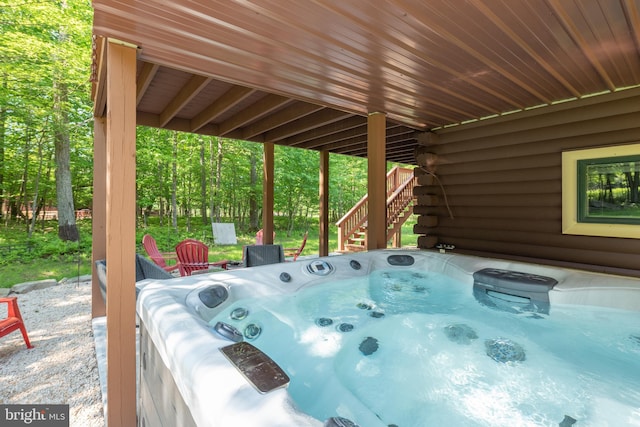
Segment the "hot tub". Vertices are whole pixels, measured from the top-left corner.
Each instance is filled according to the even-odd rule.
[[[597,426],[640,425],[640,280],[515,262],[425,251],[380,250],[187,277],[166,281],[147,281],[139,296],[137,309],[140,320],[140,391],[139,424],[144,427],[170,426],[400,426],[454,425],[459,426]]]

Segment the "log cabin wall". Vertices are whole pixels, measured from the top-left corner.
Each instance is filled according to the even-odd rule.
[[[417,243],[420,248],[432,248],[438,244],[455,245],[454,252],[535,262],[640,277],[640,239],[566,235],[562,233],[562,151],[640,142],[640,87],[610,94],[577,100],[443,129],[422,135],[421,145],[416,152],[418,186],[413,190],[417,200],[414,212],[419,215],[413,232],[420,235]]]

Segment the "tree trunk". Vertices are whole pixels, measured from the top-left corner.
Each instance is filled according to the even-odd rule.
[[[221,188],[222,167],[223,153],[222,138],[217,138],[217,155],[216,174],[215,189],[214,193],[215,207],[215,214],[216,222],[220,222],[220,206],[219,196]]]
[[[34,185],[34,192],[32,206],[32,216],[30,224],[28,230],[28,238],[30,239],[32,235],[36,225],[37,219],[37,213],[39,210],[38,206],[39,190],[40,183],[42,175],[43,161],[43,152],[42,145],[43,143],[42,138],[39,138],[38,143],[38,169]]]
[[[208,224],[207,205],[207,171],[205,157],[205,145],[204,138],[200,136],[199,138],[200,148],[200,175],[201,209],[201,214],[202,222],[204,225]]]
[[[173,151],[172,174],[172,196],[171,200],[172,212],[172,225],[175,231],[177,228],[177,166],[177,156],[178,144],[177,133],[174,132],[173,137]]]
[[[187,231],[191,233],[191,212],[192,190],[192,169],[189,169],[187,176],[186,182],[183,186],[183,188],[186,187],[183,191],[187,192],[186,193],[183,204],[185,210],[186,218],[186,223]]]
[[[29,177],[29,155],[31,147],[31,138],[32,130],[29,122],[26,129],[26,134],[24,156],[23,174],[17,201],[18,210],[17,215],[25,219],[25,223],[28,224],[29,216],[27,196],[27,184]],[[24,208],[27,213],[22,213]]]
[[[629,203],[638,203],[640,200],[639,196],[640,176],[640,172],[624,172],[625,175],[629,192]]]
[[[49,183],[51,179],[51,166],[52,164],[51,159],[53,152],[49,149],[47,156],[47,162],[46,160],[47,168],[46,177],[44,181],[45,182]],[[48,200],[48,187],[45,187],[42,195],[41,202],[42,207],[50,206],[53,203]],[[43,232],[45,229],[45,221],[43,216],[40,225]]]
[[[5,201],[4,180],[5,158],[5,134],[6,112],[5,106],[3,102],[0,105],[0,218],[2,218],[4,211]],[[3,89],[6,94],[7,91],[7,76],[4,72],[2,76],[2,81]]]
[[[249,217],[250,229],[253,231],[257,231],[259,228],[259,220],[258,213],[259,209],[255,189],[257,185],[257,157],[255,151],[252,150],[250,160],[250,182],[249,205]]]
[[[159,200],[159,225],[162,226],[164,225],[164,214],[165,208],[164,203],[165,197],[164,199],[165,189],[163,176],[164,172],[164,165],[162,162],[158,162],[157,166],[158,174],[157,176],[158,180],[158,185],[161,190]]]
[[[213,172],[215,164],[213,144],[215,137],[211,137],[209,140],[209,176],[208,185],[210,189],[209,194],[208,203],[209,201],[209,210],[211,217],[211,222],[215,222],[214,201],[214,196],[215,176]]]
[[[56,173],[55,173],[57,197],[58,221],[58,236],[64,241],[79,241],[79,234],[75,218],[75,212],[72,188],[72,183],[70,167],[70,139],[68,131],[68,115],[66,110],[67,94],[67,88],[66,84],[59,82],[54,82],[54,103],[53,107],[55,120],[54,125],[55,160],[56,166]]]

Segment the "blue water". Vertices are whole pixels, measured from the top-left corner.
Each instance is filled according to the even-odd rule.
[[[311,287],[288,297],[238,301],[211,322],[224,321],[247,333],[250,342],[272,357],[290,375],[289,393],[299,409],[321,420],[336,416],[347,417],[362,427],[389,426],[555,426],[587,426],[640,426],[640,313],[579,306],[553,306],[548,314],[500,311],[480,304],[473,297],[470,287],[439,274],[408,270],[375,271],[372,276]],[[248,315],[240,320],[231,319],[230,312],[239,307],[248,310]]]

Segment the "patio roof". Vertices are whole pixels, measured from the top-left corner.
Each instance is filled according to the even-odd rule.
[[[414,149],[421,132],[624,88],[640,84],[640,9],[637,0],[566,1],[562,0],[440,0],[418,1],[407,0],[235,1],[150,1],[94,0],[95,65],[93,78],[97,117],[104,114],[102,50],[104,36],[138,46],[137,124],[367,157],[367,113],[384,112],[387,118],[386,160],[414,164]]]

